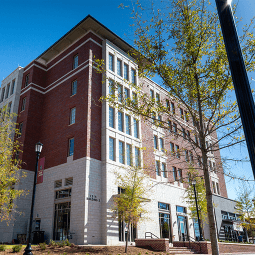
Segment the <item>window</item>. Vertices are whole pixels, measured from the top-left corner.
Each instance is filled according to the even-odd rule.
[[[198,138],[196,134],[195,137],[195,142],[198,146]]]
[[[182,169],[178,169],[178,179],[181,183],[183,181],[182,178]]]
[[[25,87],[28,86],[29,80],[29,75],[28,73],[25,77]]]
[[[177,134],[177,124],[175,123],[173,123],[173,130],[174,134]]]
[[[184,118],[184,113],[182,108],[179,108],[180,112],[180,116],[183,120]]]
[[[184,111],[184,117],[185,121],[189,122],[187,121],[189,121],[189,116],[187,111]]]
[[[175,145],[176,156],[179,160],[180,158],[180,153],[179,146],[177,145]]]
[[[127,160],[127,165],[131,166],[132,164],[132,148],[130,144],[126,144],[126,148]]]
[[[209,166],[209,170],[212,171],[212,164],[210,160],[208,162]]]
[[[5,98],[5,99],[8,98],[10,89],[10,84],[8,84],[7,87]]]
[[[21,112],[25,110],[26,101],[26,97],[24,97],[22,101]]]
[[[122,85],[118,84],[118,101],[121,102],[122,102],[123,96],[123,89]]]
[[[158,208],[161,209],[165,210],[169,210],[169,204],[167,204],[159,202],[158,204]]]
[[[55,182],[54,187],[57,188],[61,188],[62,186],[62,180],[58,180],[56,181]]]
[[[173,143],[170,143],[170,150],[172,155],[174,155],[175,154],[174,145]]]
[[[73,61],[73,69],[74,69],[78,67],[78,54],[74,56]]]
[[[128,88],[124,88],[124,92],[125,100],[127,103],[130,98],[130,90]]]
[[[154,97],[154,91],[152,90],[150,90],[150,96],[152,100]]]
[[[198,166],[201,167],[202,166],[201,162],[201,158],[198,154]]]
[[[215,162],[212,162],[213,173],[214,172],[216,172],[216,169]]]
[[[75,109],[75,107],[71,109],[70,114],[70,125],[75,123],[76,107]]]
[[[185,159],[188,163],[189,160],[188,151],[189,150],[185,149]]]
[[[156,94],[156,101],[159,105],[160,101],[160,96],[157,92]]]
[[[177,172],[176,167],[173,166],[172,170],[173,168],[173,173],[174,181],[177,181]]]
[[[190,162],[192,162],[193,163],[194,162],[193,155],[193,154],[190,150],[189,152],[189,156]]]
[[[120,76],[122,76],[122,61],[119,59],[117,59],[117,74]]]
[[[134,84],[136,84],[136,78],[135,80],[136,76],[136,71],[133,69],[131,69],[131,82]]]
[[[110,137],[109,138],[109,159],[115,161],[115,139]]]
[[[113,108],[109,106],[109,127],[114,128],[114,108]]]
[[[160,161],[157,160],[156,163],[156,175],[159,176],[160,176]]]
[[[23,122],[19,124],[18,138],[21,137],[22,134]]]
[[[162,163],[162,169],[163,177],[166,178],[167,178],[166,168],[166,164],[164,163]]]
[[[134,136],[135,138],[139,138],[139,134],[138,131],[139,125],[138,127],[139,123],[138,120],[134,118],[133,120],[134,130]]]
[[[8,109],[8,114],[12,113],[11,112],[12,103],[11,101],[8,105],[7,111]]]
[[[219,185],[216,181],[216,188],[217,194],[221,195],[220,194]]]
[[[177,213],[181,213],[186,214],[186,208],[185,207],[177,206],[176,207],[176,211]]]
[[[160,149],[163,153],[164,149],[164,143],[163,138],[159,138]]]
[[[155,134],[154,137],[154,149],[158,149],[158,138]]]
[[[75,95],[77,92],[77,80],[76,80],[72,82],[71,91],[71,96]]]
[[[74,153],[74,138],[70,138],[72,139],[69,139],[69,145],[68,156],[72,156]]]
[[[122,132],[124,131],[123,118],[123,113],[119,111],[118,112],[118,130]]]
[[[5,86],[2,90],[1,101],[2,102],[4,98],[5,90]]]
[[[124,164],[125,163],[124,158],[125,160],[124,147],[124,142],[119,141],[119,163]]]
[[[67,189],[61,190],[59,190],[55,192],[55,199],[59,199],[64,198],[71,197],[71,188]]]
[[[108,62],[109,66],[109,70],[114,71],[114,56],[113,55],[109,53],[109,64]]]
[[[73,185],[73,177],[68,177],[70,178],[66,178],[65,181],[65,186],[69,186]]]
[[[109,80],[109,94],[112,96],[116,95],[115,94],[115,90],[114,81],[113,80]]]
[[[140,167],[141,166],[140,157],[140,151],[138,147],[135,147],[135,166],[138,167],[139,166]]]
[[[189,141],[190,137],[190,131],[188,130],[186,132],[187,138]]]
[[[129,73],[128,75],[128,65],[126,64],[124,64],[124,79],[129,80],[128,77]]]
[[[171,102],[171,111],[174,115],[175,113],[175,106],[173,102]]]
[[[131,135],[131,117],[130,116],[126,114],[125,117],[126,132],[126,134]]]
[[[14,92],[15,84],[15,80],[12,81],[11,94],[10,94],[11,96]]]
[[[132,99],[134,104],[137,104],[138,100],[137,99],[137,94],[134,92],[132,92]]]
[[[212,183],[213,193],[216,194],[216,189],[215,182],[213,180]]]
[[[170,133],[172,130],[172,122],[170,121],[168,121],[168,125]]]
[[[170,110],[170,105],[169,100],[166,100],[166,107],[169,112]]]
[[[184,128],[182,128],[182,135],[185,140],[186,138],[186,132]]]

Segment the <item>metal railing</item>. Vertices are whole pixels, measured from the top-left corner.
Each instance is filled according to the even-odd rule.
[[[152,233],[150,232],[145,232],[145,240],[147,238],[151,238],[151,239],[155,238],[159,239],[159,237],[158,237]],[[153,238],[153,236],[154,236],[154,237]]]

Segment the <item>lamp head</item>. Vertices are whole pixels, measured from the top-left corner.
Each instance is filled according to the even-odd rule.
[[[196,179],[192,180],[192,185],[196,185],[196,180],[194,180]]]
[[[37,144],[36,142],[35,151],[35,152],[40,153],[41,153],[43,145],[42,143],[38,142]]]

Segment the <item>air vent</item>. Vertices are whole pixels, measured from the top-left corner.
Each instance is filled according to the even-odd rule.
[[[59,188],[62,187],[62,180],[59,180],[55,181],[55,188]]]
[[[73,177],[69,177],[71,178],[66,178],[65,181],[65,186],[69,186],[73,185]]]

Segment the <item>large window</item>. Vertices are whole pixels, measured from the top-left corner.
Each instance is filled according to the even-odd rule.
[[[8,98],[10,89],[10,84],[8,84],[7,87],[6,96],[5,94],[5,99]]]
[[[72,139],[69,139],[69,143],[68,156],[72,156],[74,153],[74,138],[70,138]]]
[[[5,87],[3,88],[2,88],[1,101],[2,102],[4,98],[5,91]]]
[[[77,92],[77,80],[76,80],[72,82],[71,90],[71,94],[72,96],[76,94]]]
[[[140,151],[138,147],[135,147],[135,166],[138,167],[139,166],[140,168],[141,164],[140,155]]]
[[[25,87],[28,86],[29,80],[29,75],[28,73],[25,77]]]
[[[127,165],[131,166],[132,164],[132,146],[130,144],[126,144],[126,148],[127,160]]]
[[[109,140],[109,158],[110,160],[115,161],[115,139],[110,137]]]
[[[136,84],[136,78],[135,80],[136,76],[136,71],[133,69],[131,69],[131,82],[134,84]]]
[[[135,138],[139,138],[139,134],[138,131],[139,125],[138,127],[139,123],[138,120],[134,118],[133,120],[134,130],[134,136]]]
[[[172,169],[173,173],[174,181],[177,181],[178,180],[177,176],[177,172],[176,167],[173,166],[172,168],[173,170]]]
[[[8,114],[12,113],[11,112],[12,102],[9,102],[7,110],[8,110]]]
[[[158,149],[158,138],[155,134],[154,137],[154,149]]]
[[[125,117],[125,122],[126,130],[126,134],[131,135],[131,117],[130,116],[126,114]]]
[[[115,94],[115,90],[114,81],[113,80],[109,80],[109,94],[112,96],[116,95]]]
[[[170,215],[170,208],[169,204],[167,204],[159,202],[158,204],[159,216],[160,235],[160,238],[168,238],[170,243],[171,242],[172,242],[171,224]]]
[[[75,107],[71,109],[70,114],[70,125],[75,123],[76,109]]]
[[[129,102],[127,101],[130,100],[130,89],[126,88],[124,90],[125,102]]]
[[[15,80],[13,80],[12,83],[11,91],[10,95],[12,95],[14,92],[15,84]]]
[[[114,71],[114,56],[113,55],[109,53],[109,64],[108,62],[109,66],[109,70]]]
[[[78,67],[78,54],[74,56],[73,61],[73,69],[74,69]]]
[[[109,106],[109,127],[114,128],[114,108],[113,108]]]
[[[117,74],[120,76],[122,76],[122,61],[119,59],[117,59]]]
[[[118,101],[121,102],[122,102],[123,98],[123,86],[119,84],[118,85]]]
[[[128,66],[127,64],[124,64],[124,79],[129,80]]]
[[[159,139],[160,148],[159,148],[163,153],[164,149],[164,143],[163,138],[159,138]]]
[[[23,126],[23,122],[19,124],[19,126],[18,137],[17,135],[18,138],[21,137],[22,133]]]
[[[157,160],[156,163],[156,175],[159,176],[160,176],[160,161]]]
[[[162,169],[163,177],[166,178],[167,178],[166,165],[165,163],[162,163]]]
[[[124,131],[123,118],[123,112],[118,111],[118,130],[122,132]]]
[[[124,164],[125,162],[125,151],[124,153],[125,147],[124,142],[119,141],[119,163]]]

